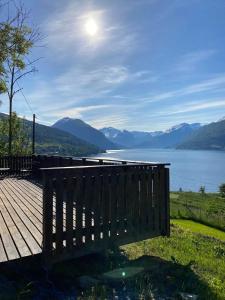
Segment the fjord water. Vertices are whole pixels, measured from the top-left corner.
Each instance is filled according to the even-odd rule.
[[[170,163],[170,189],[174,191],[179,190],[180,187],[185,191],[198,191],[201,186],[205,186],[207,192],[218,192],[218,187],[221,183],[225,183],[225,152],[215,151],[191,150],[160,149],[125,149],[123,150],[110,150],[98,156],[98,157],[133,160]]]

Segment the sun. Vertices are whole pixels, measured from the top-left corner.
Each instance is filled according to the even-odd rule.
[[[85,24],[85,29],[86,33],[90,36],[96,36],[98,32],[98,28],[99,29],[97,24],[95,20],[91,18],[87,20]]]

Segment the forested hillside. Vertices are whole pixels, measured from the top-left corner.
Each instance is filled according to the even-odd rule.
[[[36,154],[55,154],[66,155],[79,156],[93,154],[97,153],[101,151],[97,146],[90,144],[80,139],[69,133],[63,131],[59,129],[39,124],[36,124]],[[32,132],[32,122],[27,120],[23,120],[24,130],[28,132],[28,136],[31,140]],[[0,114],[0,118],[4,118],[9,117],[4,114]]]
[[[220,120],[222,121],[214,122],[204,126],[192,134],[187,140],[180,144],[177,148],[180,149],[195,149],[216,150],[225,150],[225,120]]]

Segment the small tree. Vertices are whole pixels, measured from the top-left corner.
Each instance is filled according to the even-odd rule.
[[[19,85],[19,81],[25,76],[31,73],[35,72],[34,64],[37,60],[30,61],[29,58],[30,51],[34,45],[40,38],[40,34],[38,29],[33,29],[28,26],[27,25],[28,14],[21,5],[20,7],[16,7],[16,14],[12,18],[8,17],[6,21],[0,23],[0,89],[0,93],[7,93],[9,101],[9,130],[8,137],[9,135],[8,151],[9,155],[12,154],[12,107],[14,97],[21,89]]]
[[[225,183],[224,183],[219,186],[219,190],[221,197],[225,198]]]
[[[205,194],[205,186],[200,186],[199,191],[202,195]]]
[[[12,155],[26,155],[31,154],[31,141],[29,137],[28,130],[28,129],[25,125],[25,120],[23,120],[17,117],[16,113],[12,113],[11,123],[12,127],[12,133],[15,138],[12,142]],[[8,131],[9,123],[7,118],[2,118],[0,121],[0,155],[7,155],[8,153]]]

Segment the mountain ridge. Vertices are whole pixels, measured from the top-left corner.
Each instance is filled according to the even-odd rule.
[[[65,117],[55,122],[51,127],[53,128],[57,128],[64,131],[69,133],[79,138],[100,148],[105,150],[108,149],[118,149],[118,146],[116,145],[106,138],[104,134],[98,130],[83,121],[79,119],[72,119],[74,118]]]
[[[191,149],[195,150],[199,149],[208,150],[225,150],[225,120],[220,120],[222,121],[213,122],[202,127],[197,131],[192,134],[187,140],[177,146],[178,149]]]

